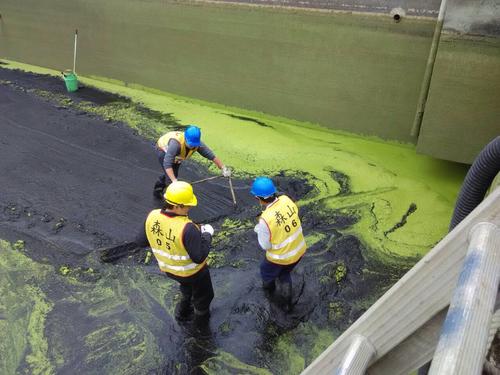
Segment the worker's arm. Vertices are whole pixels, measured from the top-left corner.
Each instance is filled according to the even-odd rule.
[[[199,153],[206,158],[214,162],[214,163],[222,172],[225,178],[226,177],[230,177],[231,175],[231,170],[225,166],[221,160],[217,157],[215,155],[211,149],[202,142],[199,147],[198,150]]]
[[[216,156],[213,160],[214,164],[216,164],[217,167],[222,170],[224,167],[224,165],[221,160],[217,157]]]
[[[183,235],[183,241],[185,248],[193,262],[199,264],[203,262],[207,257],[210,251],[210,247],[212,239],[212,235],[208,232],[202,233],[194,223],[188,223],[185,228]]]
[[[257,234],[260,247],[264,250],[269,250],[272,246],[270,240],[270,232],[268,227],[264,219],[260,218],[259,223],[255,226],[254,230]]]
[[[178,141],[174,139],[170,139],[166,149],[165,156],[163,162],[163,167],[167,175],[172,182],[175,182],[177,179],[175,175],[173,170],[173,166],[175,159],[175,157],[179,155],[181,147]]]
[[[197,152],[205,158],[214,162],[215,164],[215,159],[217,159],[214,153],[207,145],[202,142],[201,142],[199,148],[198,146]]]

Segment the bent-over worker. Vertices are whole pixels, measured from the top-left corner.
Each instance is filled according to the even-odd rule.
[[[177,181],[178,171],[182,162],[192,156],[193,152],[197,152],[207,159],[213,161],[216,166],[220,169],[224,177],[231,177],[231,170],[223,164],[221,160],[215,156],[212,150],[201,141],[201,131],[199,127],[190,124],[184,132],[178,131],[172,131],[167,133],[158,139],[156,146],[157,156],[164,172],[158,179],[155,184],[153,193],[156,198],[162,199],[164,188],[171,183]]]

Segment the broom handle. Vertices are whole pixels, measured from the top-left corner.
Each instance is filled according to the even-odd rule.
[[[78,29],[75,30],[74,47],[73,72],[74,73],[76,74],[76,63],[77,49],[77,45]]]
[[[221,175],[217,175],[219,176],[214,176],[210,177],[195,181],[190,183],[192,185],[207,181],[219,178],[220,178],[224,177]]]
[[[233,204],[235,206],[237,206],[237,204],[234,190],[231,177],[228,177],[229,185],[232,198]]]

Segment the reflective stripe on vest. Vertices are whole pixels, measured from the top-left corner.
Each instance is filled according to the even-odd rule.
[[[178,141],[181,149],[179,154],[175,158],[175,163],[179,163],[188,158],[199,148],[195,148],[189,149],[186,144],[183,132],[176,131],[172,131],[167,133],[161,137],[159,139],[157,143],[158,148],[162,149],[165,152],[167,152],[168,144],[171,139],[174,139]]]
[[[197,267],[199,265],[195,263],[191,263],[185,266],[175,266],[169,265],[157,259],[158,264],[160,268],[166,272],[174,273],[175,274],[178,272],[183,272],[191,270]]]
[[[194,275],[205,266],[206,260],[200,264],[194,263],[185,249],[182,238],[185,226],[192,221],[185,216],[169,216],[157,209],[150,212],[146,220],[145,229],[150,246],[161,270],[177,276],[186,277]]]
[[[272,244],[272,249],[280,249],[287,245],[288,244],[294,241],[298,236],[302,234],[302,227],[300,226],[294,234],[290,236],[282,242],[278,244]]]
[[[287,259],[293,257],[303,249],[307,246],[304,239],[297,247],[290,251],[284,254],[280,255],[269,252],[268,252],[267,256],[268,256],[273,259],[282,260]]]
[[[177,260],[190,260],[190,256],[186,256],[172,255],[166,252],[159,249],[153,248],[151,248],[154,254],[156,254],[170,259]]]
[[[294,202],[286,196],[282,195],[265,209],[261,216],[268,226],[270,231],[270,235],[271,249],[266,250],[266,257],[270,262],[283,265],[293,264],[299,260],[305,252],[307,247],[304,237],[300,219],[298,215],[298,209]]]

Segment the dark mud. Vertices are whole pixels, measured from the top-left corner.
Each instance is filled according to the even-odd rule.
[[[81,103],[94,108],[116,105],[133,109],[167,129],[182,128],[172,117],[144,109],[124,98],[86,87],[67,95],[60,79],[0,69],[0,184],[0,237],[12,242],[24,240],[23,253],[36,262],[53,265],[56,272],[39,286],[54,306],[47,316],[44,333],[49,344],[48,355],[56,373],[155,373],[175,374],[216,372],[225,373],[255,373],[250,367],[244,370],[230,358],[279,374],[289,373],[288,359],[278,352],[277,344],[284,336],[307,323],[338,334],[351,323],[393,282],[407,270],[399,264],[390,269],[381,264],[367,263],[364,245],[355,237],[341,232],[359,220],[357,211],[328,212],[317,202],[302,208],[304,232],[316,235],[294,276],[293,310],[285,313],[279,296],[269,299],[262,292],[258,267],[264,253],[258,247],[253,229],[259,210],[249,192],[251,177],[234,181],[238,206],[234,209],[226,181],[222,178],[195,186],[200,205],[191,211],[195,222],[213,222],[216,232],[209,261],[216,295],[209,327],[201,330],[190,322],[180,325],[171,316],[177,296],[177,286],[158,272],[157,266],[145,250],[111,264],[99,264],[95,248],[129,240],[139,231],[148,212],[160,205],[152,196],[152,187],[160,169],[152,148],[153,137],[159,130],[140,135],[110,114],[104,117],[92,111],[82,111]],[[279,190],[297,199],[314,197],[316,192],[307,182],[307,173],[284,171],[275,177]],[[313,361],[314,331],[292,336],[289,345],[299,348],[307,362]],[[207,168],[196,162],[187,162],[181,169],[180,178],[193,181],[207,176]],[[339,195],[350,194],[348,176],[331,172],[341,187]],[[29,368],[28,363],[22,362],[19,368]],[[49,91],[57,96],[39,95]]]
[[[244,121],[251,122],[263,127],[272,128],[272,126],[262,121],[250,117],[226,113],[224,114],[232,118],[238,119]]]
[[[383,233],[386,236],[391,233],[404,226],[407,222],[408,217],[412,214],[417,210],[417,207],[415,203],[411,203],[407,211],[403,216],[400,221],[393,226],[393,227]]]

